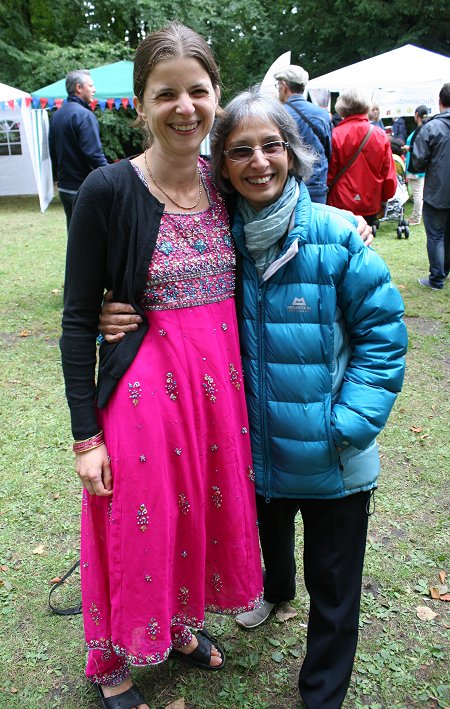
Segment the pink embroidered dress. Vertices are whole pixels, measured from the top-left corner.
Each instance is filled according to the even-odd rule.
[[[211,180],[208,164],[200,160],[202,180],[212,206],[203,213],[164,213],[142,300],[150,327],[136,357],[118,385],[101,417],[113,474],[113,500],[83,494],[81,568],[85,632],[89,651],[86,674],[92,681],[109,685],[121,682],[129,671],[129,665],[153,665],[166,660],[172,647],[188,642],[191,632],[185,627],[202,628],[205,610],[233,614],[256,607],[261,600],[262,582],[250,447],[233,295],[235,259],[225,207]]]

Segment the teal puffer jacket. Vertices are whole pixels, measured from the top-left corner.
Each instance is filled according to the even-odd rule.
[[[302,183],[293,226],[278,258],[261,281],[245,246],[243,224],[239,214],[234,219],[233,234],[243,262],[243,317],[241,325],[241,343],[257,494],[270,498],[337,498],[376,487],[379,470],[376,436],[384,426],[403,382],[407,334],[402,318],[403,303],[384,262],[371,248],[367,248],[344,214],[324,205],[312,204],[305,187]]]

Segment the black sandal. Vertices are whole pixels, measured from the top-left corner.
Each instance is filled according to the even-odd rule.
[[[198,647],[192,652],[187,654],[175,649],[171,650],[170,655],[188,664],[210,671],[215,671],[223,669],[226,659],[225,651],[215,639],[205,630],[200,630],[196,635],[198,642]],[[212,644],[216,647],[220,654],[222,662],[219,666],[210,666]]]
[[[100,697],[101,703],[103,709],[133,709],[140,704],[145,704],[146,702],[142,695],[135,685],[134,685],[126,691],[114,696],[109,697],[105,697],[101,686],[97,684],[97,689]]]

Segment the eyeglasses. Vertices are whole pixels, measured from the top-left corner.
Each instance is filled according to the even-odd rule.
[[[271,141],[259,147],[241,146],[234,147],[223,151],[223,154],[228,157],[231,161],[238,162],[242,162],[250,160],[253,157],[256,150],[261,150],[265,156],[270,157],[279,156],[284,153],[287,147],[289,147],[289,143],[285,141]]]

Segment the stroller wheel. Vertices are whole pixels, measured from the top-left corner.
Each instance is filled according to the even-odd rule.
[[[402,218],[398,223],[400,227],[404,227],[408,226],[408,221]]]
[[[403,231],[401,226],[397,227],[397,237],[398,239],[402,239],[402,235]]]
[[[408,239],[410,234],[409,228],[407,224],[404,228],[404,233],[405,239]]]

